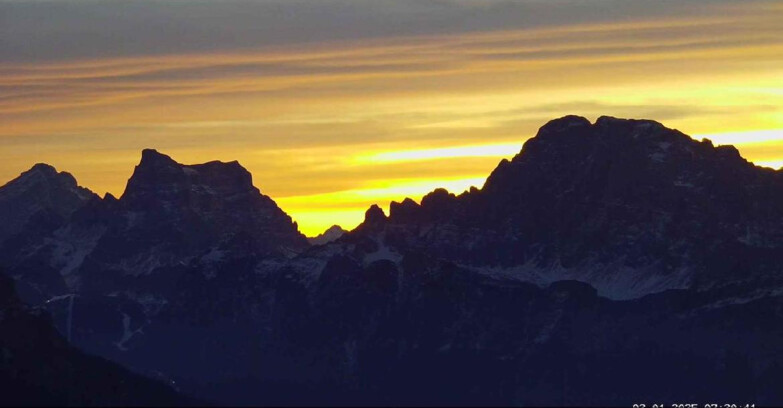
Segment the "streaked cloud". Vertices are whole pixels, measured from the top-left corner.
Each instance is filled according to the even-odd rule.
[[[187,163],[239,159],[254,175],[255,184],[293,214],[307,233],[315,234],[339,218],[346,228],[358,224],[368,204],[418,196],[439,185],[459,190],[481,182],[503,157],[511,157],[548,119],[567,114],[652,118],[693,135],[736,145],[748,159],[775,164],[783,160],[783,28],[783,10],[777,2],[726,0],[661,1],[631,0],[373,0],[144,0],[131,2],[83,0],[0,0],[0,158],[0,180],[8,180],[42,160],[74,173],[83,184],[100,192],[121,193],[142,148],[155,147]]]
[[[702,15],[705,7],[739,4],[731,1],[707,0],[674,1],[576,0],[540,1],[536,0],[451,1],[447,0],[195,0],[131,1],[65,0],[3,0],[0,24],[3,41],[0,45],[0,59],[7,61],[35,61],[73,59],[99,59],[130,56],[220,52],[226,50],[239,50],[341,41],[359,41],[418,36],[448,35],[490,31],[568,26],[597,22],[630,20],[643,16],[653,20],[676,16],[683,18]]]

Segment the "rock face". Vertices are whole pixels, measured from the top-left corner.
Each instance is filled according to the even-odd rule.
[[[783,402],[783,397],[772,384],[783,379],[778,326],[783,322],[783,285],[779,267],[783,250],[783,173],[748,164],[733,147],[715,147],[708,141],[699,142],[655,122],[601,118],[594,124],[581,117],[566,117],[547,123],[513,160],[501,162],[483,187],[456,196],[439,188],[417,203],[410,199],[391,204],[388,218],[377,205],[367,211],[364,223],[336,242],[307,251],[291,261],[276,286],[276,303],[283,312],[272,330],[289,350],[309,350],[311,356],[285,364],[304,378],[314,371],[324,376],[316,384],[339,384],[354,391],[341,398],[322,391],[320,397],[338,403],[546,405],[623,405],[646,399],[710,399],[716,392],[723,398]],[[690,368],[666,374],[672,366]]]
[[[571,116],[548,122],[512,161],[503,160],[488,178],[484,187],[457,196],[438,189],[422,199],[421,206],[410,200],[392,204],[390,218],[383,234],[392,246],[423,251],[461,264],[536,282],[548,283],[560,279],[578,279],[592,284],[604,296],[625,299],[674,288],[706,288],[779,275],[776,265],[783,260],[783,174],[756,167],[743,159],[732,146],[715,147],[708,141],[697,142],[654,121],[599,118],[594,125],[583,118]]]
[[[172,270],[187,264],[210,265],[229,258],[275,258],[291,256],[308,246],[306,239],[297,229],[296,224],[269,198],[252,185],[251,175],[236,162],[227,163],[213,162],[197,165],[181,165],[167,156],[150,149],[142,151],[142,159],[129,181],[125,192],[119,200],[109,195],[103,200],[77,187],[72,177],[61,172],[59,183],[35,183],[31,193],[18,194],[19,186],[28,186],[33,174],[36,180],[43,178],[40,173],[53,177],[54,169],[38,165],[0,190],[0,197],[11,197],[5,201],[17,203],[25,197],[29,201],[44,196],[44,201],[37,205],[60,217],[47,228],[27,232],[28,239],[4,242],[2,262],[13,276],[28,275],[27,283],[40,298],[77,291],[101,293],[134,289],[132,284],[139,281],[128,277],[146,277],[163,281],[158,287],[175,284]],[[147,289],[150,285],[143,283],[141,289]],[[8,218],[16,215],[12,210]]]
[[[269,198],[252,185],[251,175],[236,162],[227,163],[213,162],[197,165],[183,165],[153,150],[145,150],[121,198],[115,203],[106,203],[78,214],[80,231],[100,231],[100,237],[80,271],[82,280],[92,292],[106,293],[110,290],[132,290],[134,282],[157,279],[158,283],[140,283],[139,289],[161,292],[180,292],[175,283],[184,270],[200,269],[208,278],[217,271],[210,265],[240,258],[286,258],[309,246],[306,239],[297,229],[296,224]]]
[[[18,271],[17,275],[24,273],[28,278],[19,287],[26,298],[33,298],[37,301],[41,300],[41,293],[61,293],[66,290],[62,276],[51,268],[43,257],[36,256],[26,257],[27,252],[36,252],[39,246],[43,245],[44,237],[49,237],[56,231],[65,227],[73,214],[91,202],[100,201],[97,195],[86,189],[78,186],[73,176],[65,172],[58,172],[51,166],[44,164],[36,164],[29,170],[0,188],[0,264],[13,267]]]
[[[86,355],[69,345],[55,330],[48,315],[39,310],[29,308],[20,302],[14,290],[13,280],[0,273],[0,381],[3,385],[2,405],[116,406],[186,405],[198,402],[179,395],[168,386],[131,373],[120,366],[96,357]]]
[[[298,251],[308,246],[305,239],[297,230],[297,225],[268,196],[262,195],[252,183],[252,176],[236,161],[228,163],[213,162],[197,165],[180,165],[167,156],[150,149],[143,151],[141,162],[136,168],[119,203],[130,219],[128,230],[140,229],[140,234],[148,236],[150,231],[144,231],[145,228],[155,228],[163,243],[178,242],[196,250],[203,250],[216,242],[233,239],[246,239],[251,241],[251,250],[263,255],[285,250]]]
[[[76,181],[71,174],[64,172],[59,172],[51,166],[39,163],[10,182],[0,188],[0,243],[28,230],[50,229],[63,223],[71,214],[82,206],[90,199],[97,198],[95,194],[84,188],[78,186]]]
[[[380,246],[365,253],[360,247],[370,248],[367,242],[347,236],[345,255],[330,258],[317,280],[308,286],[297,281],[295,275],[285,275],[277,290],[276,301],[282,312],[272,330],[289,358],[274,361],[297,375],[301,389],[307,389],[311,399],[302,401],[293,392],[282,399],[299,403],[411,405],[451,405],[618,406],[637,399],[675,400],[682,398],[696,401],[718,398],[763,401],[770,404],[783,398],[774,384],[783,378],[780,349],[783,304],[780,293],[752,297],[736,296],[732,290],[721,291],[671,290],[638,299],[619,301],[598,296],[594,288],[578,281],[559,281],[545,287],[519,281],[498,279],[423,255],[409,254],[369,260],[387,250]],[[336,383],[344,393],[334,395],[315,386]],[[244,401],[263,400],[263,395],[244,388]]]
[[[250,175],[235,163],[178,164],[163,154],[146,150],[122,198],[90,198],[51,228],[21,230],[26,239],[6,240],[0,258],[30,302],[46,305],[62,335],[76,346],[147,375],[174,381],[184,393],[223,404],[544,405],[629,405],[643,401],[745,401],[771,405],[783,403],[779,385],[783,380],[783,279],[783,173],[751,165],[735,149],[697,141],[655,122],[601,117],[594,123],[573,115],[547,123],[512,160],[503,160],[482,187],[457,195],[438,188],[417,203],[410,199],[391,204],[388,217],[378,205],[367,210],[363,224],[332,242],[309,246],[289,217],[250,184]]]
[[[293,221],[269,198],[252,185],[251,175],[237,163],[212,162],[199,165],[183,165],[153,150],[145,150],[122,196],[118,199],[108,195],[103,200],[94,195],[70,214],[66,220],[23,240],[9,240],[3,243],[0,262],[19,282],[20,294],[28,303],[44,306],[54,314],[56,325],[72,343],[91,353],[119,362],[144,375],[180,380],[194,387],[208,381],[221,381],[225,377],[247,373],[258,360],[259,346],[264,344],[263,309],[267,303],[261,283],[268,279],[255,271],[260,263],[278,264],[310,246]]]

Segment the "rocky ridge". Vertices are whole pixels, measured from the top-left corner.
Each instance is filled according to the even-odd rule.
[[[783,195],[781,172],[757,167],[741,158],[736,149],[696,140],[656,122],[600,117],[595,123],[570,115],[547,123],[513,159],[502,161],[482,187],[457,195],[438,189],[420,200],[392,203],[388,217],[377,205],[367,210],[364,223],[330,243],[309,246],[292,221],[254,187],[247,172],[235,163],[178,164],[167,156],[146,149],[121,199],[91,197],[63,223],[24,238],[4,241],[0,263],[52,313],[58,327],[77,346],[145,374],[170,379],[192,395],[227,404],[448,404],[619,405],[641,400],[742,400],[770,403],[783,401],[776,385],[783,377],[780,326],[783,322],[781,262]]]

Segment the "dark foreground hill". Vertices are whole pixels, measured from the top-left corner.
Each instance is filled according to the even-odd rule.
[[[546,123],[514,159],[502,161],[482,187],[457,196],[438,189],[417,202],[408,199],[391,205],[389,216],[376,206],[368,210],[363,224],[333,241],[310,247],[289,217],[251,184],[250,175],[235,162],[184,166],[157,152],[146,150],[122,198],[99,198],[67,181],[35,187],[69,199],[43,200],[41,191],[26,193],[18,180],[0,188],[0,208],[30,207],[0,242],[0,262],[17,281],[26,301],[47,307],[59,329],[76,347],[120,363],[138,373],[174,381],[183,392],[223,404],[631,405],[635,403],[714,402],[782,404],[783,372],[783,173],[745,162],[734,148],[696,140],[656,122],[600,117],[595,123],[572,115]]]
[[[6,406],[27,405],[52,406],[180,406],[196,404],[196,400],[179,395],[168,385],[133,374],[121,366],[98,357],[89,356],[72,347],[56,330],[46,312],[23,305],[16,296],[13,280],[0,273],[0,383],[3,389],[0,405]]]

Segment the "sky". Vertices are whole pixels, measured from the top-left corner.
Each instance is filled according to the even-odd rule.
[[[416,199],[439,186],[458,194],[470,186],[479,186],[502,158],[510,158],[548,120],[568,114],[654,119],[695,137],[736,145],[744,157],[760,165],[777,168],[783,165],[783,1],[739,0],[10,0],[0,0],[0,185],[41,161],[73,174],[82,186],[120,196],[144,148],[154,148],[185,164],[237,160],[253,174],[253,183],[297,221],[301,231],[312,237],[335,223],[349,229],[361,222],[367,207],[409,197]]]

